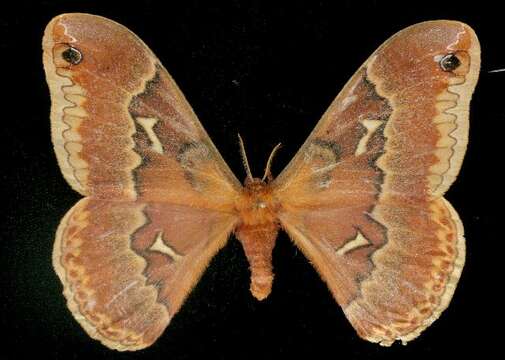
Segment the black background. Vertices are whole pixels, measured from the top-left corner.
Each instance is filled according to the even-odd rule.
[[[493,352],[501,332],[492,325],[501,321],[502,253],[504,237],[500,231],[503,197],[503,137],[505,73],[488,73],[505,66],[503,12],[495,7],[500,2],[474,2],[471,6],[459,1],[431,2],[339,1],[275,2],[221,1],[217,2],[177,1],[51,1],[29,2],[17,0],[0,14],[1,96],[2,197],[0,271],[0,323],[3,328],[1,358],[16,358],[26,352],[55,359],[108,358],[219,359],[323,357],[338,359],[457,357]],[[342,86],[367,57],[394,32],[419,21],[445,18],[467,22],[478,33],[482,48],[482,72],[472,103],[470,139],[467,155],[459,178],[446,196],[458,211],[466,228],[467,262],[451,305],[422,336],[405,346],[398,344],[386,349],[359,339],[313,268],[284,234],[280,234],[274,253],[275,280],[272,295],[260,304],[249,293],[248,266],[239,243],[233,238],[214,260],[162,337],[151,348],[135,353],[113,352],[87,336],[66,308],[61,285],[52,268],[51,255],[55,230],[62,216],[80,197],[65,182],[59,171],[50,140],[49,113],[50,102],[41,60],[41,38],[46,24],[54,16],[64,12],[87,12],[108,17],[132,29],[151,47],[176,80],[226,161],[239,178],[244,178],[236,137],[239,131],[244,138],[253,173],[260,176],[272,147],[279,141],[284,145],[274,164],[274,175],[287,164]]]

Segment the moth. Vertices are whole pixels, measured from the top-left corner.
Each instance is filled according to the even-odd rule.
[[[138,350],[149,346],[161,335],[212,258],[233,234],[241,242],[251,269],[250,293],[260,301],[270,294],[273,280],[272,253],[278,233],[282,228],[314,266],[360,337],[387,346],[398,340],[405,343],[413,339],[439,317],[452,298],[464,264],[465,250],[463,227],[457,213],[443,196],[458,175],[467,144],[469,125],[469,104],[480,69],[480,46],[473,29],[457,21],[429,21],[410,26],[390,38],[371,55],[346,84],[287,167],[274,179],[270,171],[271,155],[262,179],[253,177],[242,152],[247,174],[243,186],[229,169],[176,84],[151,50],[130,30],[103,17],[86,14],[63,14],[51,20],[43,37],[43,61],[52,102],[50,118],[54,148],[62,174],[73,189],[85,196],[63,217],[56,234],[52,263],[63,285],[69,309],[88,334],[110,348],[120,350]]]

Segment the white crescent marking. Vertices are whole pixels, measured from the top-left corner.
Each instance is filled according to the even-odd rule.
[[[350,251],[359,247],[369,245],[370,243],[362,234],[358,229],[356,237],[352,240],[346,243],[336,251],[337,255],[344,255]]]
[[[161,143],[159,139],[155,133],[153,129],[154,125],[159,121],[157,118],[137,117],[136,119],[138,123],[142,126],[151,142],[151,149],[156,152],[160,154],[163,154],[163,148]]]
[[[163,240],[163,233],[161,230],[157,235],[157,236],[153,245],[148,249],[152,251],[157,251],[169,256],[169,257],[175,261],[176,261],[184,257],[179,254],[172,248],[166,244]]]
[[[361,138],[357,146],[355,153],[356,156],[360,155],[366,152],[367,148],[367,144],[371,136],[378,128],[382,123],[382,121],[380,120],[364,120],[360,123],[365,127],[367,131],[365,135]]]

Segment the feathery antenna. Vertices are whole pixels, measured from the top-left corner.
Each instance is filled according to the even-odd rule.
[[[242,138],[239,133],[238,135],[240,147],[240,150],[244,167],[246,171],[247,177],[249,180],[253,180],[252,174],[250,169],[245,149],[244,143]]]
[[[281,143],[278,143],[273,149],[269,157],[266,165],[264,174],[262,180],[263,181],[268,178],[269,181],[272,180],[271,169],[271,165],[274,157],[276,153],[281,147]]]

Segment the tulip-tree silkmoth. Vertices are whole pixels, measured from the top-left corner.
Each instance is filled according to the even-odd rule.
[[[442,197],[459,173],[467,143],[469,102],[478,77],[481,56],[477,38],[470,26],[454,21],[430,21],[410,26],[390,38],[362,65],[338,95],[289,165],[275,180],[270,173],[270,157],[263,180],[252,176],[243,150],[247,173],[243,186],[231,172],[172,78],[147,46],[132,32],[111,20],[87,14],[64,14],[53,19],[46,28],[43,43],[43,60],[52,101],[51,116],[52,138],[60,169],[72,188],[84,196],[63,218],[57,231],[53,260],[72,314],[91,337],[116,350],[137,350],[151,345],[163,332],[214,255],[233,233],[242,244],[251,268],[251,292],[259,301],[270,294],[273,279],[271,255],[279,229],[285,230],[317,270],[360,337],[384,345],[414,339],[439,316],[449,304],[466,258],[463,226],[454,208]]]

